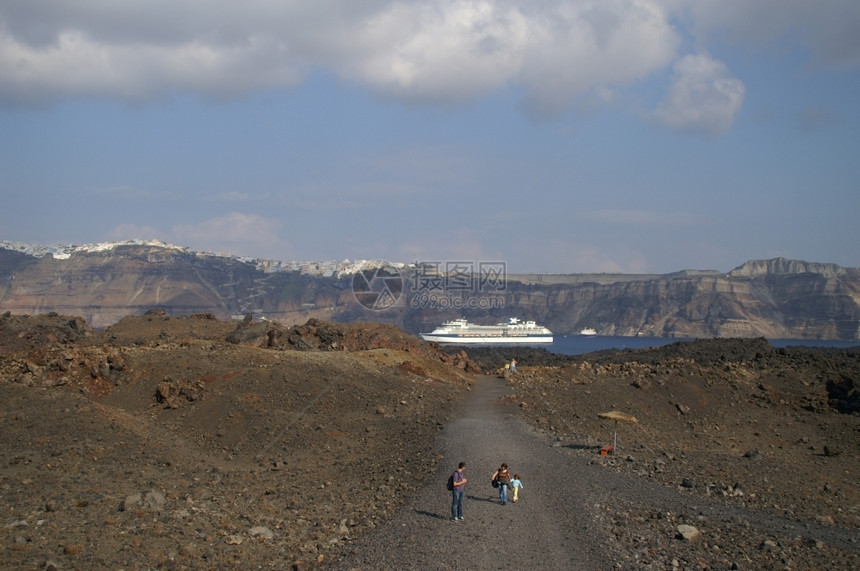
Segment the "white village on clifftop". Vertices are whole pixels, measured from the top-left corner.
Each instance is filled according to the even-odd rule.
[[[282,261],[236,256],[229,253],[197,251],[187,247],[174,245],[156,239],[146,240],[138,239],[125,241],[78,245],[42,245],[11,241],[0,241],[0,248],[15,251],[38,258],[49,256],[61,260],[68,259],[75,253],[93,253],[107,251],[124,246],[141,246],[162,248],[202,256],[230,258],[249,264],[253,264],[257,269],[266,273],[287,272],[298,272],[304,275],[311,275],[325,277],[340,277],[352,275],[364,270],[379,267],[380,260],[357,260],[353,262],[347,259],[340,261]],[[405,264],[385,262],[399,269],[405,267]]]

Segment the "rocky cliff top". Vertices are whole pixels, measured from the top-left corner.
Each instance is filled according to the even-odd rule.
[[[361,262],[322,264],[265,263],[227,256],[203,254],[158,243],[122,243],[75,249],[73,255],[33,257],[20,248],[0,249],[0,311],[25,314],[53,312],[80,315],[91,325],[102,328],[151,309],[162,309],[172,316],[209,313],[220,319],[241,319],[247,315],[291,325],[304,323],[310,318],[341,322],[380,321],[413,333],[430,330],[445,320],[464,316],[477,323],[495,322],[512,317],[535,320],[558,335],[575,334],[587,326],[602,335],[678,337],[752,337],[812,339],[860,339],[860,269],[785,259],[751,261],[726,274],[707,270],[687,270],[659,276],[550,276],[544,281],[538,276],[508,277],[489,290],[457,291],[442,286],[428,289],[410,268],[400,267],[402,296],[384,311],[368,311],[353,290],[356,275],[372,281]]]
[[[754,278],[769,275],[785,275],[806,273],[819,274],[825,277],[837,277],[846,274],[846,269],[836,264],[818,263],[782,258],[775,258],[768,260],[751,260],[729,272],[729,276],[743,278]]]

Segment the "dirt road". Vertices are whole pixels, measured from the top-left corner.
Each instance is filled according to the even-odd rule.
[[[791,544],[831,546],[848,553],[846,569],[858,561],[856,537],[850,532],[831,527],[802,524],[774,513],[744,510],[714,499],[702,498],[608,470],[594,450],[585,451],[552,442],[516,418],[517,408],[505,399],[510,389],[503,380],[483,376],[459,413],[442,432],[439,445],[444,458],[427,484],[390,523],[353,543],[332,567],[345,570],[404,569],[718,569],[791,568],[793,562],[784,555]],[[512,473],[521,473],[524,488],[517,503],[500,504],[497,492],[490,484],[491,475],[502,461],[508,464]],[[450,492],[445,491],[445,481],[460,460],[467,462],[464,522],[450,522]],[[692,524],[705,534],[691,541],[678,535],[678,525]],[[744,554],[741,543],[757,552],[755,560]]]
[[[445,569],[524,569],[538,566],[549,569],[599,568],[600,553],[589,553],[589,546],[596,545],[589,526],[593,517],[582,498],[558,496],[557,490],[565,489],[558,480],[573,476],[565,455],[548,453],[548,446],[524,424],[510,417],[517,410],[503,401],[508,386],[498,379],[484,376],[456,419],[449,423],[441,437],[440,447],[445,457],[429,483],[390,524],[355,544],[353,556],[337,565],[341,569],[424,568]],[[500,504],[497,491],[490,485],[491,475],[502,462],[508,463],[511,472],[522,474],[523,490],[517,503]],[[450,522],[451,494],[443,487],[447,477],[461,460],[466,462],[466,498],[464,504],[464,522]]]

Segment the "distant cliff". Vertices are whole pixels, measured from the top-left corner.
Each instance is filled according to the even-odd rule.
[[[222,319],[239,319],[248,314],[293,325],[314,317],[335,321],[375,321],[395,324],[409,332],[426,331],[446,319],[463,316],[480,323],[494,323],[512,316],[535,320],[559,334],[575,334],[587,326],[604,335],[687,337],[754,337],[812,339],[859,339],[860,330],[860,269],[828,264],[782,259],[750,261],[729,272],[686,270],[664,275],[591,274],[532,276],[507,276],[493,288],[453,289],[419,290],[415,268],[402,269],[404,290],[397,304],[376,312],[361,305],[354,294],[354,274],[295,270],[267,271],[272,264],[221,255],[205,254],[166,245],[143,243],[72,251],[57,255],[34,254],[27,248],[0,248],[0,312],[35,314],[53,312],[84,317],[92,326],[106,327],[129,315],[160,307],[174,316],[208,312]]]
[[[95,327],[104,327],[115,323],[125,316],[139,314],[153,308],[162,308],[172,315],[210,313],[221,319],[240,319],[246,315],[297,322],[307,320],[309,311],[342,306],[354,299],[347,288],[338,280],[310,276],[298,271],[265,272],[252,262],[228,256],[198,253],[181,248],[153,245],[119,245],[111,248],[65,253],[57,258],[51,255],[35,256],[19,251],[0,248],[0,310],[21,314],[35,314],[51,312],[81,316]]]
[[[843,268],[835,265],[776,259],[765,261],[751,261],[726,274],[711,272],[685,272],[647,279],[619,279],[612,283],[582,283],[570,286],[558,285],[535,288],[530,295],[523,295],[530,289],[511,284],[511,296],[534,307],[533,317],[561,332],[577,332],[583,327],[591,327],[605,335],[648,335],[674,337],[742,337],[848,339],[858,338],[860,319],[860,270]]]

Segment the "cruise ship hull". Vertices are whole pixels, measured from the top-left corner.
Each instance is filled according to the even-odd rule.
[[[457,334],[438,334],[426,333],[420,335],[422,340],[440,343],[463,344],[487,344],[491,343],[495,344],[544,343],[553,343],[553,336],[549,335],[521,336],[502,335],[496,336]]]
[[[518,319],[512,317],[508,323],[502,323],[494,326],[476,325],[468,323],[464,317],[444,323],[432,332],[420,334],[421,339],[433,342],[455,344],[537,344],[553,342],[553,333],[548,329],[538,325],[532,321],[522,322]]]

